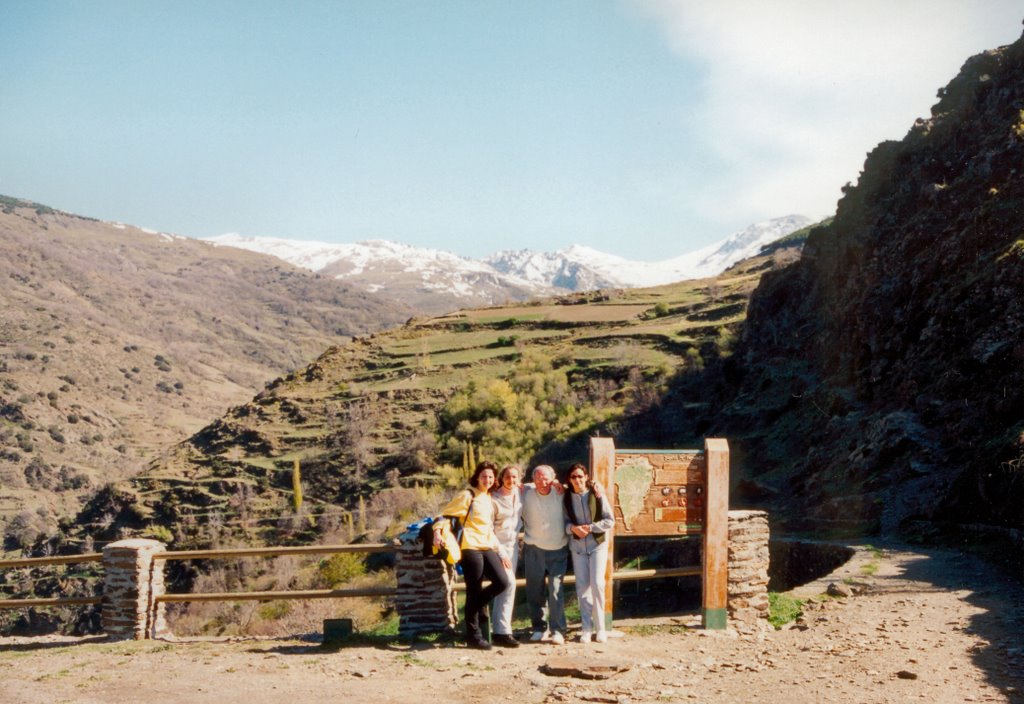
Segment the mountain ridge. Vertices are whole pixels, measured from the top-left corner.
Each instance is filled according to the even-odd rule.
[[[531,250],[504,250],[478,260],[434,249],[420,248],[383,240],[341,244],[240,236],[234,232],[204,239],[219,245],[239,247],[280,257],[293,264],[363,287],[370,292],[387,292],[396,296],[414,296],[418,305],[432,313],[446,312],[460,306],[489,305],[535,297],[611,288],[636,288],[717,275],[738,261],[758,254],[761,248],[814,222],[802,215],[791,215],[754,224],[720,241],[691,252],[658,262],[636,262],[579,244],[553,252],[535,252]],[[453,305],[443,298],[436,303],[424,301],[416,292],[450,293]]]

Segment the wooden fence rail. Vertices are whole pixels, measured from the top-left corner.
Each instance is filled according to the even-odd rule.
[[[68,564],[87,562],[97,562],[102,561],[103,553],[82,553],[84,554],[33,558],[22,558],[6,560],[0,560],[0,569],[7,568],[34,567],[38,566]]]
[[[398,588],[379,587],[355,589],[296,590],[175,594],[167,593],[154,596],[155,603],[179,603],[198,602],[295,600],[370,597],[392,597],[398,594]],[[399,550],[392,544],[371,544],[271,547],[267,548],[239,548],[184,551],[165,551],[152,554],[154,560],[173,561],[284,556],[353,553],[393,553]],[[630,581],[701,575],[701,566],[690,567],[623,570],[613,572],[612,579],[616,581]],[[102,596],[90,597],[73,597],[10,599],[0,599],[0,609],[46,606],[96,605],[102,604]],[[86,553],[78,555],[0,560],[0,568],[30,567],[102,561],[103,553]],[[566,575],[564,584],[575,584],[575,575]],[[460,582],[454,586],[455,591],[465,591],[465,585]],[[518,587],[525,587],[525,579],[516,579]]]

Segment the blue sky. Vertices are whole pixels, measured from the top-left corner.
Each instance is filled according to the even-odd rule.
[[[385,239],[479,257],[500,249],[554,250],[577,243],[635,259],[659,260],[691,251],[761,220],[793,213],[821,218],[832,213],[842,185],[857,178],[866,153],[881,139],[900,139],[969,56],[1018,39],[1024,12],[1017,0],[863,0],[853,4],[800,0],[699,2],[650,0],[229,2],[0,0],[0,193],[30,199],[76,213],[196,237],[228,233],[338,242]]]

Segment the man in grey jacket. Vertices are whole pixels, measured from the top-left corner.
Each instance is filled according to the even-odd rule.
[[[566,629],[563,582],[567,569],[567,534],[561,487],[557,487],[553,468],[547,465],[539,465],[533,471],[533,486],[528,485],[524,488],[522,514],[524,529],[523,561],[526,581],[526,591],[533,631],[531,641],[549,640],[557,644],[564,644]]]

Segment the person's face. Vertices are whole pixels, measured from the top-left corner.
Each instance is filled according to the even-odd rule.
[[[549,491],[553,482],[553,478],[545,472],[538,472],[534,474],[534,482],[538,490],[543,494]]]
[[[512,489],[518,487],[520,483],[520,473],[518,469],[511,469],[506,471],[503,477],[502,484],[507,489]]]
[[[577,493],[583,493],[586,489],[586,484],[587,476],[583,470],[577,469],[573,469],[569,475],[569,480],[572,490]]]
[[[495,475],[492,469],[484,469],[478,477],[477,482],[477,488],[482,491],[487,491],[495,484]]]

